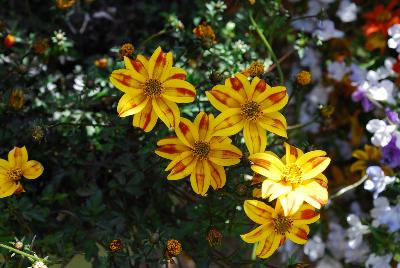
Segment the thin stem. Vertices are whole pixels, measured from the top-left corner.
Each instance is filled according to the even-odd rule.
[[[292,55],[295,51],[293,48],[292,50],[291,50],[286,53],[280,58],[278,59],[278,63],[280,64]],[[267,72],[271,72],[272,71],[277,67],[277,64],[274,64],[270,66],[267,70]]]
[[[313,15],[303,16],[291,19],[291,22],[298,20],[308,19],[310,18],[314,18],[318,17],[319,14],[317,14]]]
[[[27,253],[14,248],[0,243],[0,247],[2,247],[22,256],[27,257],[27,258],[32,260],[32,259],[36,261],[40,261],[44,263],[47,263],[48,261],[44,259],[38,257]]]
[[[353,189],[357,187],[362,184],[362,183],[368,179],[368,176],[366,175],[364,175],[361,179],[353,184],[352,184],[341,189],[330,197],[331,200],[336,198]]]
[[[249,16],[251,23],[256,30],[257,33],[267,49],[271,55],[272,58],[276,65],[276,67],[278,71],[280,82],[282,85],[284,82],[284,78],[282,70],[279,62],[270,44],[266,38],[262,30],[255,21],[251,13],[249,13]]]
[[[146,43],[152,39],[167,33],[172,32],[172,30],[166,31],[168,30],[164,29],[150,36],[143,41],[139,47],[141,49],[143,48]]]

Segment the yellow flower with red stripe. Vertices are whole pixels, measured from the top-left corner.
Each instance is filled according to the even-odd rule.
[[[234,165],[240,162],[242,154],[239,148],[231,144],[231,139],[227,137],[214,136],[215,119],[213,115],[200,112],[196,117],[193,123],[189,119],[182,118],[175,130],[177,137],[170,137],[161,140],[157,143],[158,147],[155,152],[160,156],[167,159],[172,160],[165,170],[170,172],[167,178],[169,180],[178,180],[190,176],[191,185],[194,191],[198,194],[205,195],[210,185],[215,189],[222,188],[226,182],[226,174],[223,167]]]
[[[275,209],[258,200],[246,200],[244,204],[244,210],[246,214],[251,220],[260,225],[258,227],[246,234],[241,235],[241,238],[248,243],[257,243],[256,251],[256,255],[261,258],[268,258],[288,239],[298,244],[305,244],[307,241],[307,236],[309,233],[309,229],[308,225],[317,221],[320,217],[313,207],[307,204],[303,204],[299,209],[298,212],[290,216],[285,216],[282,208],[279,202],[276,203]]]
[[[24,192],[23,186],[19,183],[22,176],[28,179],[35,179],[39,177],[43,172],[44,168],[38,161],[32,160],[28,160],[28,153],[24,145],[22,148],[16,147],[8,153],[8,161],[0,158],[0,198],[6,197],[11,195],[15,193]]]
[[[285,143],[286,155],[281,159],[271,152],[257,153],[248,157],[253,163],[251,167],[253,171],[266,177],[262,184],[261,191],[262,198],[269,197],[269,201],[278,199],[283,208],[285,215],[290,215],[296,213],[304,201],[318,209],[328,201],[327,183],[327,179],[322,173],[328,166],[330,162],[330,158],[325,156],[326,152],[319,150],[312,151],[304,154],[300,149]]]
[[[117,108],[120,117],[124,117],[134,115],[133,120],[133,126],[141,128],[146,132],[152,131],[159,117],[164,122],[167,127],[175,127],[179,121],[180,116],[180,112],[176,103],[189,103],[194,101],[196,94],[194,86],[185,80],[186,76],[185,70],[173,66],[173,59],[172,52],[163,53],[159,46],[148,60],[144,55],[138,55],[135,61],[124,56],[124,60],[126,69],[121,69],[113,71],[110,77],[111,83],[120,90],[125,93],[119,101]]]
[[[251,82],[242,74],[238,73],[233,77],[226,79],[224,85],[216,85],[210,91],[206,92],[207,97],[212,105],[222,113],[216,119],[215,135],[220,136],[228,136],[233,135],[239,132],[243,129],[244,140],[248,149],[251,154],[264,151],[267,144],[266,130],[286,138],[288,133],[286,131],[287,125],[285,117],[278,111],[284,107],[288,101],[288,97],[285,86],[270,87],[264,80],[255,77]]]

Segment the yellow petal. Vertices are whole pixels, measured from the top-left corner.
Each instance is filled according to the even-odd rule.
[[[242,153],[239,148],[231,144],[211,144],[211,146],[209,154],[209,160],[216,164],[223,166],[229,166],[234,165],[240,162],[240,158],[242,157]]]
[[[240,108],[242,104],[244,104],[245,100],[240,94],[230,88],[227,87],[223,85],[215,85],[212,90],[206,92],[206,95],[210,103],[218,110],[222,112],[223,111],[230,108]]]
[[[243,128],[245,120],[243,118],[241,114],[241,110],[238,108],[234,108],[223,111],[221,114],[216,117],[215,122],[215,131],[213,135],[218,136],[230,136],[235,134],[241,131]]]
[[[182,143],[177,137],[169,137],[158,141],[157,145],[160,146],[156,149],[155,153],[160,156],[164,158],[172,160],[185,151],[190,151],[191,149],[187,146]]]
[[[178,180],[186,177],[190,175],[193,171],[196,165],[197,160],[194,158],[192,153],[190,152],[184,152],[181,154],[182,155],[177,157],[178,161],[172,161],[170,165],[166,168],[171,170],[171,171],[167,178],[169,180]],[[171,165],[172,163],[176,164],[172,166]]]
[[[259,259],[260,258],[265,258],[263,259],[270,257],[278,248],[280,244],[282,237],[281,235],[277,234],[274,232],[272,232],[265,242],[263,248],[259,249],[257,249]]]
[[[208,166],[209,164],[210,170],[211,179],[210,183],[214,190],[221,188],[226,184],[226,174],[224,169],[222,166],[215,164],[210,161],[208,161]]]
[[[245,143],[248,149],[250,154],[260,153],[265,151],[267,143],[266,131],[260,125],[253,121],[246,121],[244,125],[243,132]]]
[[[287,138],[287,130],[286,132],[287,127],[287,123],[285,118],[281,113],[277,112],[272,112],[274,113],[264,113],[257,121],[263,128],[277,135]]]
[[[323,187],[315,181],[311,180],[298,186],[298,191],[300,191],[303,193],[303,197],[306,202],[318,209],[323,205],[327,203],[328,199],[328,193],[327,189]]]
[[[168,128],[172,127],[176,127],[179,122],[180,118],[180,112],[178,107],[176,103],[163,98],[164,97],[158,97],[156,98],[152,98],[152,103],[154,111],[155,111],[158,116],[164,123]]]
[[[268,90],[270,90],[271,87],[263,80],[255,76],[251,82],[251,85],[253,93],[253,94],[251,97],[252,100],[256,100],[259,95]]]
[[[141,94],[134,96],[132,96],[128,94],[124,94],[119,101],[117,107],[117,111],[120,117],[124,117],[139,113],[139,112],[143,110],[147,104],[149,100],[150,99],[143,94]]]
[[[287,104],[288,100],[288,95],[286,91],[286,88],[282,86],[277,86],[279,87],[273,87],[268,89],[258,96],[255,100],[256,102],[260,104],[261,108],[261,110],[265,113],[269,113],[276,112],[280,110]]]
[[[190,180],[193,191],[196,193],[204,196],[208,189],[210,185],[211,177],[210,173],[210,169],[207,163],[207,161],[203,160],[204,161],[198,160],[194,169],[192,173],[191,172]]]
[[[279,197],[287,195],[288,193],[292,191],[292,187],[291,185],[287,185],[280,183],[274,183],[272,187],[271,185],[270,191],[268,193],[269,199],[269,203]],[[263,182],[262,189],[262,193],[264,193],[264,185],[267,185],[267,181],[269,181],[270,180],[266,180]],[[264,197],[264,194],[263,195]]]
[[[303,180],[307,180],[316,177],[326,169],[330,163],[330,158],[326,157],[319,156],[312,158],[308,158],[307,162],[303,162],[301,163],[303,164],[299,165],[302,171],[302,178]]]
[[[199,135],[194,124],[189,120],[185,118],[181,117],[178,125],[175,129],[175,131],[178,137],[182,142],[183,143],[188,146],[191,147],[194,145],[195,141],[199,140]]]
[[[273,155],[265,152],[263,153],[258,153],[251,155],[250,155],[248,159],[253,163],[251,167],[251,169],[257,173],[274,180],[280,180],[281,178],[282,172],[285,168],[285,166],[280,159]]]
[[[169,52],[162,56],[164,56],[164,59],[160,62],[159,67],[160,71],[159,78],[160,76],[160,81],[165,81],[170,78],[170,73],[173,63],[173,57],[172,52]]]
[[[246,200],[244,203],[244,210],[247,216],[253,221],[259,224],[263,224],[268,223],[272,220],[272,213],[274,213],[274,209],[263,202],[256,200]]]
[[[305,244],[307,241],[307,236],[309,232],[309,227],[306,225],[301,225],[299,226],[293,226],[290,231],[287,235],[288,238],[295,243],[300,244]]]
[[[279,197],[278,201],[279,201],[283,209],[285,217],[286,216],[292,215],[294,214],[298,211],[304,200],[303,197],[302,193],[299,191],[294,190],[294,191],[289,192],[286,196],[283,196]]]
[[[163,89],[162,96],[165,98],[173,102],[180,103],[189,103],[194,101],[196,96],[196,91],[193,85],[186,81],[181,80],[177,79],[171,79],[163,83],[164,91]]]
[[[20,185],[19,182],[17,182],[10,180],[7,178],[4,178],[0,179],[0,198],[8,197],[8,196],[12,195],[19,186]]]
[[[194,121],[194,124],[199,134],[199,139],[206,142],[210,141],[212,135],[214,130],[214,116],[211,114],[208,115],[204,112],[199,112]]]
[[[7,175],[9,171],[12,167],[9,162],[3,159],[0,159],[0,175]]]
[[[273,230],[273,227],[271,223],[267,223],[259,226],[253,230],[245,234],[241,235],[240,235],[243,241],[244,241],[247,243],[255,243],[259,241],[264,240],[270,235]]]
[[[310,224],[316,222],[320,217],[320,213],[316,212],[314,207],[308,204],[303,204],[295,214],[291,216],[291,217],[293,221],[293,225],[301,225]]]
[[[302,156],[303,154],[302,150],[285,142],[284,144],[285,146],[285,152],[286,152],[285,156],[285,160],[286,164],[295,163],[297,159],[298,158]]]
[[[112,72],[110,76],[110,80],[113,85],[117,88],[125,93],[129,94],[133,96],[134,96],[143,92],[143,84],[146,80],[142,75],[138,73],[134,70],[123,69],[119,69]]]
[[[150,73],[148,72],[149,68],[149,63],[148,59],[144,56],[139,54],[136,59],[135,61],[131,61],[133,66],[137,72],[139,72],[144,77],[147,79],[150,78]]]
[[[154,127],[156,124],[158,117],[156,113],[153,108],[151,101],[148,101],[147,104],[143,110],[133,116],[133,125],[134,127],[138,127],[142,129],[146,132],[150,132]]]
[[[247,79],[246,77],[241,74],[235,74],[235,76],[233,77],[227,78],[225,81],[225,86],[228,86],[226,87],[231,88],[238,93],[245,99],[247,98],[246,92],[245,89],[246,84],[243,84],[242,81],[246,81]],[[237,78],[241,76],[242,76],[242,80]],[[247,82],[247,86],[250,86],[248,80]],[[244,80],[243,78],[244,76]]]
[[[171,69],[169,71],[169,78],[168,76],[167,80],[172,79],[176,79],[185,80],[186,78],[186,71],[184,69],[177,67],[171,67]]]
[[[23,176],[28,179],[35,179],[40,176],[43,173],[44,169],[40,162],[33,160],[29,160],[31,161],[27,161],[22,167]]]
[[[28,153],[25,146],[21,147],[23,148],[15,147],[9,152],[8,157],[8,161],[11,167],[22,168],[22,167],[28,160]]]
[[[150,78],[152,78],[159,79],[161,74],[160,68],[162,70],[165,63],[164,64],[164,59],[163,52],[161,48],[162,47],[158,47],[153,53],[149,60],[148,71]]]

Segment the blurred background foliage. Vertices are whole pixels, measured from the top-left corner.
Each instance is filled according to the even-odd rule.
[[[259,0],[252,6],[248,1],[230,0],[222,1],[160,0],[111,1],[99,0],[57,1],[74,3],[69,7],[60,9],[54,1],[26,0],[22,1],[0,0],[0,27],[2,39],[11,33],[17,40],[12,47],[0,45],[0,155],[3,159],[14,146],[26,146],[31,159],[39,160],[46,170],[39,179],[24,184],[26,192],[0,200],[0,241],[11,241],[16,237],[30,241],[35,237],[34,250],[41,256],[48,255],[53,263],[67,264],[74,255],[81,254],[95,267],[138,267],[146,262],[149,268],[162,262],[166,239],[176,238],[182,243],[185,261],[194,260],[198,267],[207,267],[212,263],[218,267],[243,267],[252,263],[267,268],[265,261],[249,261],[253,247],[242,242],[238,235],[248,231],[251,226],[242,210],[243,201],[252,197],[251,181],[245,180],[246,174],[251,175],[247,160],[229,169],[227,185],[221,190],[209,192],[206,198],[197,196],[191,191],[189,180],[167,181],[164,169],[168,162],[153,154],[158,139],[174,134],[160,123],[148,134],[131,126],[131,118],[118,118],[115,105],[121,94],[110,83],[108,78],[111,71],[122,67],[123,63],[118,55],[120,46],[128,42],[134,45],[136,54],[150,55],[158,45],[166,51],[173,51],[176,64],[188,71],[188,80],[196,87],[198,94],[195,102],[181,107],[182,116],[193,118],[200,110],[217,113],[206,101],[204,92],[234,73],[244,70],[255,60],[271,67],[273,56],[260,39],[248,16],[250,12],[273,47],[277,56],[296,59],[306,45],[322,45],[289,27],[293,6],[287,2]],[[294,128],[290,133],[290,139],[303,149],[312,149],[311,143],[329,151],[334,159],[337,147],[328,140]],[[302,98],[310,89],[305,87],[295,93],[296,103],[285,109],[289,124],[297,124]],[[193,28],[202,23],[210,25],[215,33],[215,40],[197,38],[193,33]],[[212,225],[223,235],[223,244],[211,248],[206,237]],[[282,154],[282,139],[270,135],[268,148]],[[292,84],[293,66],[287,61],[282,64],[286,84]],[[262,76],[272,85],[280,84],[276,67]],[[9,254],[2,252],[4,267],[18,267],[19,258],[10,259]],[[116,253],[110,252],[109,244],[114,238],[122,241],[123,249]],[[347,122],[336,135],[345,136],[350,127]],[[239,136],[234,142],[245,152],[244,144]],[[322,115],[316,110],[313,122],[324,120]],[[289,264],[296,261],[288,257],[282,263]],[[11,100],[13,94],[24,100]],[[300,11],[305,5],[298,5]]]

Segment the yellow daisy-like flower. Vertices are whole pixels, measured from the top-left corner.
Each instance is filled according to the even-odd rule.
[[[262,198],[269,198],[269,202],[277,198],[282,205],[285,215],[290,215],[296,213],[304,201],[318,209],[328,201],[327,182],[327,178],[321,173],[326,169],[330,162],[330,158],[326,157],[326,152],[319,150],[312,151],[304,154],[300,149],[285,143],[286,154],[282,160],[271,152],[257,153],[248,158],[254,163],[251,167],[253,171],[266,177],[262,184],[261,191]]]
[[[173,67],[173,57],[171,52],[164,54],[159,46],[148,60],[144,55],[138,55],[136,59],[132,60],[126,57],[124,59],[126,69],[121,69],[113,71],[109,79],[113,85],[125,93],[119,101],[117,108],[120,117],[124,117],[134,115],[133,120],[133,126],[141,128],[146,132],[152,131],[159,117],[164,122],[167,127],[175,127],[179,121],[180,116],[180,112],[176,103],[189,103],[194,101],[196,94],[195,88],[189,82],[185,81],[186,77],[186,72],[182,69],[177,67]]]
[[[28,161],[28,153],[24,145],[22,148],[16,147],[8,153],[8,161],[0,158],[0,198],[6,197],[11,195],[16,192],[24,192],[22,185],[20,184],[20,180],[22,176],[28,179],[35,179],[40,176],[43,172],[44,168],[38,161],[32,160]]]
[[[171,172],[166,179],[173,180],[178,180],[190,175],[190,180],[193,190],[198,194],[205,195],[210,185],[215,189],[222,188],[226,182],[226,174],[223,166],[230,166],[239,163],[242,155],[241,151],[235,146],[231,144],[231,140],[227,137],[215,137],[214,132],[215,120],[212,114],[208,115],[202,111],[196,117],[193,123],[187,119],[182,118],[175,130],[177,137],[172,137],[160,140],[157,144],[159,146],[155,152],[161,157],[172,160],[165,170]]]
[[[364,176],[366,172],[367,167],[368,167],[372,165],[380,165],[381,153],[380,149],[376,147],[367,144],[364,146],[364,150],[355,150],[352,154],[352,156],[358,160],[353,163],[350,167],[350,171],[353,172],[361,171],[362,175]],[[390,173],[390,168],[384,167],[384,171]]]
[[[238,73],[233,77],[226,79],[224,85],[216,85],[210,91],[206,92],[207,97],[212,105],[222,113],[216,119],[215,136],[228,136],[233,135],[239,132],[243,129],[244,140],[248,149],[251,154],[264,151],[267,144],[266,130],[283,137],[287,137],[286,129],[287,125],[285,117],[278,111],[284,107],[288,101],[288,96],[285,87],[281,86],[275,87],[270,87],[265,81],[255,77],[251,82],[242,74]]]
[[[246,234],[241,235],[241,238],[248,243],[257,243],[256,251],[256,255],[261,258],[268,258],[288,239],[298,244],[305,244],[307,241],[307,236],[309,232],[308,224],[314,223],[319,219],[319,215],[311,205],[304,204],[299,208],[298,212],[290,216],[285,216],[279,202],[276,203],[275,209],[267,205],[263,202],[255,200],[246,200],[244,204],[244,210],[247,216],[253,221],[261,225]]]

